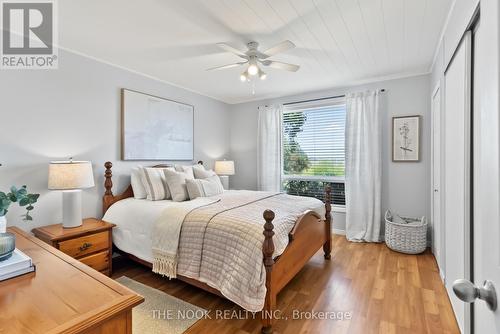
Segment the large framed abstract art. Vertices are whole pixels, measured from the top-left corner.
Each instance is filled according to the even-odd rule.
[[[193,160],[194,107],[190,105],[147,94],[142,93],[127,89],[121,89],[122,133],[122,160],[150,160],[189,161]]]
[[[420,159],[420,149],[419,145],[420,139],[420,122],[421,116],[417,115],[412,116],[405,116],[393,117],[392,122],[392,160],[395,162],[418,162]]]

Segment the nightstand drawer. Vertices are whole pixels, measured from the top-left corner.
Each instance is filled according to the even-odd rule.
[[[79,261],[98,271],[103,271],[108,269],[109,267],[109,256],[108,251],[106,251],[95,254],[82,258],[79,259]]]
[[[85,255],[93,253],[102,250],[108,250],[110,246],[109,243],[109,233],[110,232],[106,231],[81,237],[59,242],[58,247],[61,251],[75,258],[79,258]]]

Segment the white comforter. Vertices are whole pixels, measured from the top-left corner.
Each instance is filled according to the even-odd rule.
[[[288,234],[300,214],[309,208],[324,217],[324,207],[320,200],[309,198],[302,198],[281,194],[254,202],[243,199],[252,197],[252,193],[262,197],[267,197],[254,192],[244,191],[228,191],[217,197],[222,200],[201,210],[196,210],[190,213],[183,222],[179,241],[177,274],[193,278],[206,283],[222,292],[226,297],[249,311],[258,311],[262,309],[266,292],[265,283],[265,272],[262,261],[261,247],[264,238],[262,234],[264,221],[262,215],[264,209],[272,209],[276,212],[274,241],[276,250],[274,256],[278,256],[285,250],[288,240]],[[149,262],[153,262],[151,233],[153,226],[165,208],[180,204],[169,201],[154,202],[142,200],[127,199],[116,203],[107,211],[104,220],[117,224],[113,234],[114,243],[118,248]],[[245,206],[233,205],[238,202],[248,202]],[[219,217],[215,220],[206,218],[215,216]]]

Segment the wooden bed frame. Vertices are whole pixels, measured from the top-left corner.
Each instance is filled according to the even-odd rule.
[[[273,259],[274,245],[273,241],[274,229],[272,222],[275,217],[274,211],[265,210],[263,217],[265,221],[263,233],[265,237],[262,248],[263,260],[266,271],[266,286],[267,290],[264,307],[261,313],[262,317],[262,333],[272,333],[272,326],[277,314],[276,309],[277,295],[319,249],[324,248],[324,258],[328,260],[331,258],[331,189],[328,185],[325,190],[325,207],[326,211],[324,220],[316,213],[310,210],[306,211],[299,217],[289,235],[289,244],[279,257]],[[103,199],[103,212],[105,213],[112,204],[126,198],[133,197],[133,191],[130,184],[123,193],[115,196],[112,191],[112,163],[108,161],[105,165],[105,193]],[[220,291],[192,278],[177,275],[178,279],[192,285],[225,298]],[[151,263],[141,260],[130,254],[125,254],[133,260],[147,266],[152,267]],[[153,167],[165,167],[165,165],[159,165]]]

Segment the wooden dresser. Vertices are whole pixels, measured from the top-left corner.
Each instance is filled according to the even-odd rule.
[[[143,302],[143,298],[127,288],[56,249],[16,228],[7,229],[16,235],[16,247],[31,257],[36,267],[36,272],[0,282],[0,333],[72,333],[101,334],[108,333],[119,334],[132,332],[132,308]]]
[[[98,271],[110,276],[112,272],[112,229],[115,225],[93,218],[83,219],[83,226],[67,229],[63,228],[61,224],[50,225],[36,228],[32,230],[35,236],[61,251]]]

